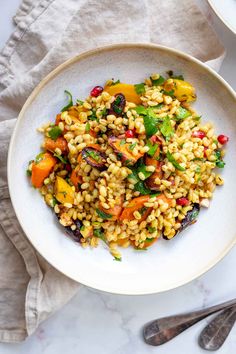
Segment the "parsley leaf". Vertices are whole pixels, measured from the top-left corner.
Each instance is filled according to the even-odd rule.
[[[54,156],[59,159],[62,163],[67,164],[68,162],[68,160],[62,156],[56,153],[54,153]]]
[[[120,142],[120,144],[118,145],[122,146],[126,144],[126,140],[125,139],[121,139]]]
[[[54,126],[53,128],[49,130],[48,135],[49,135],[51,139],[55,140],[62,134],[62,130],[57,126]]]
[[[167,141],[173,136],[174,132],[174,130],[171,124],[171,120],[170,120],[169,116],[166,116],[163,121],[160,127],[160,130],[162,134],[166,139]]]
[[[90,125],[88,121],[85,126],[85,131],[87,134],[90,130]]]
[[[184,108],[180,106],[177,111],[176,118],[177,120],[181,120],[186,118],[190,116],[191,116],[191,112]]]
[[[96,211],[99,217],[103,219],[108,219],[112,218],[112,215],[108,213],[106,213],[98,209],[96,209]]]
[[[167,91],[165,90],[160,91],[165,95],[167,95],[173,97],[174,95],[174,90]]]
[[[149,115],[147,115],[143,117],[144,125],[146,133],[147,138],[148,138],[155,134],[158,130],[157,124],[158,122],[157,118],[155,118]]]
[[[147,114],[147,108],[144,108],[146,107],[139,105],[141,106],[138,106],[134,108],[138,114],[145,115]]]
[[[35,163],[37,164],[43,159],[44,153],[45,152],[42,152],[38,154],[35,159]]]
[[[135,147],[137,144],[137,142],[134,143],[130,145],[129,146],[129,150],[131,150],[132,151]]]
[[[148,139],[146,146],[150,147],[149,148],[149,150],[147,152],[148,155],[152,157],[154,156],[157,150],[159,145],[158,144],[154,144],[149,140]]]
[[[71,93],[69,91],[65,90],[64,92],[67,94],[69,102],[68,100],[68,104],[61,109],[61,112],[67,111],[72,105],[73,107],[73,101]]]
[[[145,91],[145,87],[144,83],[139,83],[141,84],[135,84],[134,87],[137,94],[140,95],[144,93]]]
[[[89,120],[93,121],[97,120],[95,121],[98,121],[98,119],[96,115],[96,110],[92,109],[92,114],[89,116],[88,117]]]
[[[140,194],[145,195],[151,194],[152,191],[148,188],[146,187],[144,182],[140,180],[141,181],[137,182],[134,186],[134,190],[140,192]]]
[[[78,105],[83,105],[84,101],[77,99],[76,102]]]
[[[103,232],[102,231],[101,227],[100,229],[95,229],[93,232],[94,236],[98,237],[99,238],[104,242],[107,243]]]
[[[161,85],[165,82],[165,78],[160,75],[158,79],[154,80],[156,79],[152,79],[150,76],[151,81],[153,86],[159,86]]]
[[[185,171],[185,168],[180,165],[175,159],[173,155],[168,151],[167,150],[167,155],[166,155],[169,162],[171,162],[174,167],[178,170],[181,171]]]

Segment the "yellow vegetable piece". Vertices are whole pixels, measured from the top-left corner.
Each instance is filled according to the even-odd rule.
[[[58,176],[56,177],[55,188],[55,196],[57,200],[61,203],[68,203],[73,204],[74,200],[74,192],[71,186],[62,178]]]
[[[188,82],[183,80],[175,79],[169,79],[164,83],[164,87],[165,91],[169,91],[174,90],[174,94],[176,98],[180,101],[184,101],[188,102],[197,100],[196,99],[196,97],[195,88]]]
[[[141,104],[142,101],[141,100],[138,94],[136,93],[134,85],[131,84],[120,83],[110,86],[105,86],[104,91],[108,92],[111,96],[115,95],[119,93],[122,93],[125,97],[127,101],[132,102],[136,104]]]
[[[84,238],[87,238],[93,236],[93,226],[85,226],[87,227],[82,227],[80,230],[80,232]]]

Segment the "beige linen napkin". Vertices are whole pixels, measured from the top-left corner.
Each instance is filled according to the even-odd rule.
[[[67,278],[49,265],[45,260],[41,258],[28,242],[15,216],[9,197],[6,174],[6,164],[8,144],[14,126],[15,120],[23,104],[33,89],[44,76],[65,60],[88,49],[117,42],[152,42],[169,46],[183,50],[218,69],[224,54],[224,50],[211,28],[192,0],[165,0],[161,1],[151,0],[66,0],[24,0],[14,19],[17,27],[0,55],[0,219],[0,340],[7,342],[21,341],[37,329],[38,324],[71,298],[80,285]],[[42,235],[43,238],[51,235]]]

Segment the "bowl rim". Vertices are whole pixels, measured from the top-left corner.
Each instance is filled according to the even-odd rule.
[[[7,174],[9,189],[9,193],[16,216],[27,238],[27,239],[34,248],[48,263],[64,275],[75,281],[91,288],[109,293],[124,295],[144,295],[160,293],[166,291],[175,289],[188,283],[199,277],[215,266],[218,262],[222,260],[233,247],[236,243],[236,235],[232,242],[226,247],[222,251],[217,257],[206,265],[199,271],[195,274],[191,276],[171,284],[160,289],[153,286],[153,290],[144,291],[142,290],[138,290],[134,292],[127,291],[124,289],[119,290],[110,288],[102,285],[98,286],[91,281],[81,283],[79,279],[70,275],[59,265],[47,259],[37,248],[33,239],[25,232],[23,224],[18,216],[18,212],[14,204],[14,196],[11,191],[11,171],[12,151],[19,124],[24,115],[25,111],[45,85],[58,74],[66,68],[73,64],[96,54],[101,53],[108,52],[119,49],[135,49],[135,48],[160,50],[168,53],[177,55],[191,62],[193,62],[202,68],[206,70],[218,80],[227,90],[235,100],[236,104],[236,94],[232,87],[216,72],[212,68],[190,55],[176,49],[165,46],[148,43],[136,43],[133,42],[129,43],[121,43],[104,46],[84,52],[69,59],[62,63],[43,78],[33,90],[25,102],[19,114],[11,137],[8,151],[7,168]]]
[[[234,34],[236,34],[236,31],[235,28],[231,25],[232,24],[227,21],[229,20],[226,20],[218,10],[213,0],[208,0],[208,3],[216,16],[223,24],[224,26]]]

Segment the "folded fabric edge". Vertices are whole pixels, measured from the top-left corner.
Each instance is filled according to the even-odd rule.
[[[51,3],[56,0],[41,0],[38,6],[34,6],[27,16],[24,16],[21,21],[18,22],[16,28],[7,41],[3,48],[0,52],[0,85],[6,88],[9,84],[12,77],[10,70],[9,64],[9,60],[15,49],[17,43],[21,38],[30,25],[46,10]],[[28,1],[26,0],[26,4],[30,5],[31,0]]]
[[[0,330],[0,342],[7,343],[16,343],[21,342],[26,339],[27,335],[26,331],[24,330]]]

